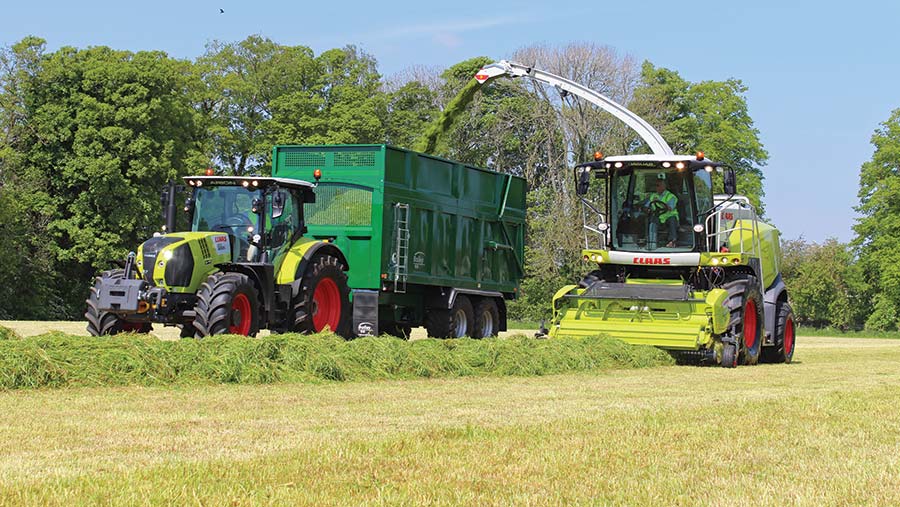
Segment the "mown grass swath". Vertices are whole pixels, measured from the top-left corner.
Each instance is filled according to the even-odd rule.
[[[250,384],[290,381],[341,381],[485,375],[540,375],[584,371],[647,367],[671,363],[669,356],[655,349],[628,345],[620,341],[601,337],[545,340],[523,337],[483,340],[424,340],[408,341],[384,336],[346,341],[334,335],[278,335],[257,339],[234,336],[221,336],[198,340],[163,341],[147,336],[123,335],[106,338],[89,338],[50,333],[38,337],[0,341],[0,389],[11,389],[70,386],[142,385],[231,383]]]

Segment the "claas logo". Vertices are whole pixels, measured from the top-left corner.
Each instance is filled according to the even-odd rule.
[[[671,264],[671,258],[665,257],[656,257],[652,258],[644,257],[633,257],[633,264],[652,265],[667,265]]]

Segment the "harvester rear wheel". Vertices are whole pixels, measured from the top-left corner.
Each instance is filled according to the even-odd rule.
[[[437,338],[461,338],[471,333],[474,320],[474,312],[470,301],[468,297],[464,295],[458,295],[455,300],[452,309],[439,309],[431,308],[426,311],[425,325],[429,336]]]
[[[723,346],[721,361],[720,363],[722,367],[729,368],[733,368],[737,366],[738,360],[737,345],[730,343],[724,343]]]
[[[123,319],[114,313],[100,310],[98,306],[99,302],[99,295],[96,288],[92,286],[89,297],[86,301],[87,306],[85,316],[87,323],[87,331],[93,336],[113,335],[125,332],[148,333],[152,330],[152,325],[148,322],[130,322]],[[115,279],[124,279],[124,269],[114,269],[103,272],[97,281],[102,278]]]
[[[747,365],[757,364],[760,354],[762,342],[763,314],[763,302],[756,277],[748,275],[748,276],[726,282],[723,287],[729,292],[726,304],[731,313],[728,332],[732,336],[738,341],[738,362]]]
[[[780,363],[791,363],[795,345],[795,321],[793,312],[789,303],[785,302],[779,302],[776,306],[775,341],[775,346],[767,348],[763,350],[761,359],[763,362]]]
[[[319,332],[328,327],[333,332],[345,338],[351,338],[351,309],[349,297],[350,292],[346,268],[338,258],[327,254],[321,254],[313,258],[303,275],[300,291],[294,301],[294,327],[298,332],[309,333]]]
[[[255,337],[259,329],[259,318],[260,308],[257,290],[253,283],[247,275],[232,272],[211,274],[198,291],[198,298],[195,309],[196,314],[193,324],[198,337],[222,334],[236,334]]]

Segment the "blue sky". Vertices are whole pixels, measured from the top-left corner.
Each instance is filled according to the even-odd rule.
[[[844,2],[679,2],[665,1],[639,2],[489,2],[464,0],[434,4],[427,2],[240,2],[232,0],[58,2],[54,0],[39,3],[16,2],[3,6],[0,44],[8,45],[31,33],[45,38],[51,51],[61,46],[107,45],[124,50],[161,49],[176,57],[191,58],[201,55],[208,40],[234,41],[259,33],[283,44],[311,46],[317,52],[353,42],[377,57],[386,76],[413,65],[445,66],[479,54],[502,59],[518,48],[536,43],[559,44],[584,40],[609,45],[638,59],[676,70],[689,80],[739,78],[749,87],[749,109],[771,158],[765,170],[768,216],[789,237],[851,239],[860,165],[871,156],[870,136],[900,103],[900,3],[891,0]]]

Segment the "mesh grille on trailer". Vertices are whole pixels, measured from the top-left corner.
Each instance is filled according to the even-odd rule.
[[[316,190],[316,202],[305,204],[305,213],[307,225],[333,225],[366,226],[371,225],[372,201],[372,191],[360,188],[343,186],[338,184],[320,184]]]
[[[337,152],[334,156],[334,166],[353,167],[370,167],[375,165],[375,156],[376,152],[370,151],[362,151],[358,152]]]
[[[285,155],[285,166],[290,167],[299,167],[322,166],[326,164],[326,152],[287,152]]]

